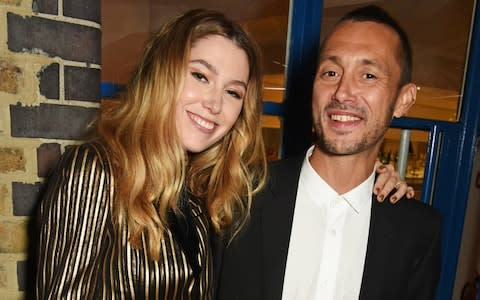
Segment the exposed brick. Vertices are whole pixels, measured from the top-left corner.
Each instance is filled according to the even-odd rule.
[[[1,147],[0,150],[0,172],[4,173],[8,172],[19,171],[25,171],[26,160],[25,159],[23,149],[19,148]]]
[[[10,5],[14,5],[16,6],[20,5],[22,0],[0,0],[0,4]]]
[[[13,222],[5,221],[0,223],[0,236],[3,236],[0,240],[0,253],[22,253],[26,252],[28,247],[27,236],[27,222]]]
[[[41,183],[29,184],[17,182],[12,182],[13,212],[15,216],[30,216],[34,213],[42,191],[43,186]]]
[[[61,153],[60,145],[56,143],[45,143],[40,146],[37,150],[37,157],[38,177],[47,177],[50,171],[54,166],[60,157]]]
[[[101,83],[100,70],[98,69],[66,66],[64,72],[65,98],[68,100],[77,100],[86,101],[99,102],[101,98],[100,93],[100,85]]]
[[[100,64],[100,57],[101,31],[97,28],[37,17],[25,17],[11,13],[7,13],[8,39],[8,47],[10,51],[19,52],[44,53],[50,56],[57,56],[69,60]]]
[[[18,82],[20,78],[21,74],[21,70],[16,66],[12,64],[5,61],[0,60],[0,90],[7,93],[16,94],[18,90]]]
[[[49,14],[56,15],[58,14],[58,0],[33,0],[32,4],[32,8],[33,12]]]
[[[40,93],[47,98],[52,99],[59,99],[59,64],[55,63],[49,65],[45,67],[38,73],[38,77],[40,81]]]
[[[10,105],[11,125],[11,133],[12,137],[28,137],[45,138],[75,140],[82,140],[85,136],[86,128],[89,123],[97,114],[98,108],[89,108],[50,104],[40,104],[39,106],[27,107],[18,105]]]
[[[29,273],[30,267],[27,261],[17,261],[17,275],[18,287],[19,291],[25,291],[27,286],[27,282],[29,281],[29,276],[31,276],[30,271]]]
[[[12,213],[9,211],[9,207],[7,203],[11,203],[11,199],[7,198],[8,197],[8,193],[7,186],[4,184],[0,184],[0,216],[4,216]]]
[[[101,22],[100,6],[100,1],[96,0],[85,0],[81,1],[75,0],[63,0],[63,14],[66,16],[93,21],[99,23]]]
[[[8,271],[5,265],[0,262],[0,289],[9,287],[8,286]]]

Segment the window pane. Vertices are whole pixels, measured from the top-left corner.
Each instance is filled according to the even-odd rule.
[[[427,154],[429,131],[414,130],[410,130],[410,138],[408,150],[408,156],[405,173],[404,171],[406,183],[415,189],[415,199],[421,199],[425,168],[425,161]],[[390,163],[394,165],[396,170],[400,172],[398,163],[399,145],[401,130],[399,129],[390,128],[386,134],[379,153],[379,160],[384,163]]]
[[[281,129],[281,118],[277,116],[268,116],[266,115],[262,117],[262,124],[263,130],[262,130],[265,141],[265,148],[268,160],[275,160],[279,159],[280,155],[281,141],[282,134]]]
[[[347,12],[360,6],[372,3],[380,6],[388,11],[400,24],[406,30],[411,42],[413,51],[413,80],[419,87],[416,103],[410,111],[408,116],[429,119],[449,121],[458,121],[459,107],[461,103],[468,45],[474,4],[474,0],[446,0],[442,1],[434,0],[418,1],[414,0],[392,1],[383,0],[379,1],[349,0],[342,1],[328,0],[324,2],[324,18],[322,24],[322,37],[329,31],[338,19]]]
[[[155,30],[172,17],[193,8],[203,7],[221,11],[231,18],[237,21],[253,35],[262,48],[263,55],[266,87],[276,91],[283,88],[283,79],[288,21],[288,0],[264,0],[260,1],[230,0],[223,1],[211,0],[190,0],[184,1],[162,0],[140,0],[134,1],[120,0],[102,0],[102,80],[120,83],[125,83],[128,79],[129,73],[135,64],[144,44],[148,38],[149,33]],[[273,100],[282,98],[277,91],[276,96],[268,97]]]
[[[288,21],[289,0],[189,0],[184,1],[172,0],[139,0],[135,1],[121,0],[102,0],[102,81],[123,84],[127,83],[130,75],[141,53],[150,33],[158,28],[169,19],[190,9],[201,7],[218,10],[240,23],[256,39],[262,50],[264,73],[264,100],[274,102],[282,102],[284,94],[284,78]],[[281,121],[279,117],[265,116],[263,121],[266,144],[270,159],[278,158],[280,146],[281,127]]]

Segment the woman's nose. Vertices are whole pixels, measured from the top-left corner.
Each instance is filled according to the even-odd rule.
[[[205,98],[203,102],[203,106],[209,110],[212,114],[217,114],[221,112],[222,106],[222,92],[220,91],[211,91]]]

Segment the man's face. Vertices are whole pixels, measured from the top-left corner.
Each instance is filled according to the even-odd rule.
[[[401,72],[397,57],[399,39],[394,31],[384,25],[372,22],[355,22],[347,21],[338,25],[328,38],[320,55],[319,65],[314,83],[312,104],[314,125],[318,138],[318,146],[326,153],[336,155],[348,155],[368,151],[377,151],[384,134],[390,123],[392,116],[401,116],[406,111],[397,107],[397,101],[405,91],[398,86]]]

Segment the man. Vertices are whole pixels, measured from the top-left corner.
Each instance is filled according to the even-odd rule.
[[[249,224],[231,241],[225,250],[219,282],[219,299],[265,300],[296,299],[433,299],[439,275],[440,263],[440,218],[433,208],[414,200],[403,199],[394,206],[389,202],[376,202],[371,192],[375,177],[374,166],[384,135],[392,118],[404,115],[415,101],[416,87],[411,81],[411,49],[405,33],[386,12],[375,6],[367,6],[346,14],[326,38],[321,48],[312,97],[313,118],[317,141],[303,158],[289,159],[272,164],[268,186],[256,197]]]

